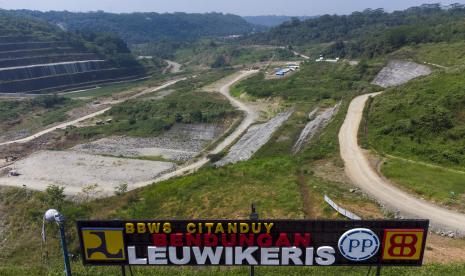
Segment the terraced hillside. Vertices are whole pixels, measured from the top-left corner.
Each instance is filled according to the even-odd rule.
[[[64,32],[46,23],[29,19],[21,19],[0,14],[0,21],[2,25],[0,29],[0,93],[43,93],[88,88],[104,83],[130,80],[145,76],[143,67],[134,62],[128,62],[131,58],[126,46],[113,37],[101,37],[94,35],[94,41],[85,39],[86,37]],[[116,59],[122,59],[127,63],[116,62]]]

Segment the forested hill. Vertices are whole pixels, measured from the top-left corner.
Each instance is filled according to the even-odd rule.
[[[296,17],[288,16],[268,15],[265,15],[261,16],[244,16],[243,18],[248,22],[252,24],[257,25],[269,27],[274,27],[283,24],[284,22],[291,21],[293,17],[294,18],[298,18],[300,20],[305,20],[313,18],[316,18],[316,16],[302,16]]]
[[[183,41],[195,40],[201,37],[210,36],[225,36],[239,34],[247,34],[254,31],[254,26],[246,21],[241,17],[236,15],[216,13],[197,14],[177,13],[168,14],[150,13],[137,13],[117,14],[102,12],[77,13],[67,12],[44,12],[24,10],[10,11],[10,12],[22,15],[27,15],[37,17],[71,30],[86,30],[88,29],[100,32],[109,32],[116,33],[121,37],[129,44],[136,44],[160,41],[160,40]]]
[[[390,52],[406,45],[430,42],[447,42],[465,39],[465,5],[454,4],[445,8],[437,4],[432,4],[389,13],[381,9],[373,10],[369,9],[362,12],[356,12],[349,15],[326,15],[313,19],[302,21],[295,19],[272,29],[268,32],[257,34],[248,38],[250,43],[274,44],[279,45],[304,45],[314,43],[334,43],[331,50],[332,54],[355,56],[364,55],[370,57]]]

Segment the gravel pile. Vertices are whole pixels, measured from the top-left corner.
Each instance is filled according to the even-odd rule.
[[[372,83],[373,84],[380,86],[384,88],[401,85],[415,78],[431,74],[431,69],[427,66],[418,64],[413,62],[405,61],[394,60],[389,62],[387,66],[382,69],[378,74]]]
[[[314,110],[310,113],[309,118],[316,117],[306,125],[301,134],[299,138],[293,147],[293,154],[297,154],[307,142],[311,140],[320,130],[325,128],[330,122],[334,115],[339,111],[340,103],[333,107],[326,110],[319,115],[315,117],[318,110],[318,108]]]
[[[92,154],[118,156],[130,157],[151,156],[161,156],[166,159],[177,161],[185,161],[194,157],[200,152],[212,141],[219,137],[223,131],[222,127],[218,125],[208,124],[200,124],[196,125],[175,125],[172,129],[157,137],[150,138],[116,137],[104,138],[91,143],[78,145],[73,148],[74,151],[82,152]]]
[[[247,132],[231,149],[226,157],[214,164],[218,167],[243,161],[250,159],[259,149],[269,141],[274,132],[278,130],[282,125],[292,114],[294,110],[290,110],[279,114],[268,122],[263,124],[255,125],[250,127]]]

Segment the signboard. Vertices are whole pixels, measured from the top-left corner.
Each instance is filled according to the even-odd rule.
[[[138,221],[78,221],[78,229],[84,265],[141,265],[164,266],[168,265],[217,266],[336,266],[340,265],[361,266],[417,266],[422,264],[429,222],[425,220],[322,221],[302,220],[191,220],[187,221],[169,220],[142,220]]]

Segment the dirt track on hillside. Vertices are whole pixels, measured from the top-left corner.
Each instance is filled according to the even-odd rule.
[[[59,129],[64,129],[70,126],[78,124],[78,123],[98,116],[103,114],[112,107],[108,107],[101,110],[87,115],[76,119],[71,121],[65,122],[52,127],[48,128],[30,136],[21,139],[0,143],[0,146],[9,145],[16,143],[20,143],[20,144],[29,142],[48,133],[52,132]],[[141,92],[126,99],[123,99],[111,102],[110,105],[114,105],[122,102],[129,99],[133,99],[144,95],[150,93],[158,91],[166,88],[186,78],[176,79],[177,80],[170,81],[162,85],[152,89],[153,88],[147,89]]]
[[[435,205],[426,201],[417,198],[397,188],[388,181],[379,175],[369,162],[363,151],[359,146],[357,136],[365,104],[369,97],[378,95],[381,93],[373,93],[356,97],[350,105],[347,116],[339,134],[340,150],[341,156],[345,163],[346,173],[352,181],[368,194],[373,197],[391,211],[400,213],[403,217],[429,219],[433,228],[455,232],[461,236],[465,236],[465,214],[458,213]]]
[[[239,126],[227,137],[212,150],[209,154],[218,154],[232,144],[259,118],[259,114],[254,109],[233,97],[229,94],[230,87],[239,81],[253,74],[255,74],[259,71],[243,71],[231,78],[232,79],[221,87],[219,92],[228,99],[232,105],[245,113],[245,117]],[[178,177],[195,172],[209,162],[209,160],[206,156],[201,158],[193,163],[180,168],[175,171],[165,174],[156,179],[148,182],[144,182],[133,185],[133,187],[141,187],[167,180],[173,178]]]

